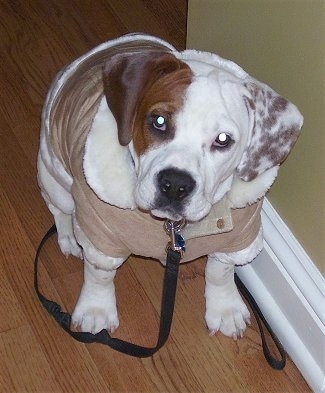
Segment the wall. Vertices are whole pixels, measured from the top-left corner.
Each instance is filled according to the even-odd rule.
[[[324,126],[325,122],[325,0],[189,0],[187,47],[215,52],[224,57],[235,61],[256,78],[268,84],[297,105],[305,118],[302,134],[289,157],[282,167],[277,180],[267,197],[322,273],[325,273],[325,134]]]

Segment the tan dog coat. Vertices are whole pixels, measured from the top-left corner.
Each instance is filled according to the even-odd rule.
[[[165,250],[168,238],[163,228],[163,221],[139,210],[123,209],[111,205],[100,200],[87,183],[83,173],[83,159],[86,140],[103,95],[102,68],[105,61],[111,55],[120,51],[163,50],[170,49],[158,44],[149,44],[145,41],[138,40],[103,49],[93,54],[80,63],[69,77],[65,78],[65,71],[71,72],[68,66],[54,82],[60,85],[60,89],[55,96],[48,99],[48,109],[45,113],[47,126],[51,134],[51,140],[55,153],[73,179],[72,192],[76,207],[75,213],[77,221],[83,231],[95,247],[106,255],[113,257],[127,257],[132,254],[155,258],[163,261],[166,255]],[[258,234],[261,226],[260,210],[262,205],[261,201],[241,209],[230,209],[225,198],[213,207],[209,215],[198,223],[188,224],[183,233],[186,240],[186,250],[182,263],[215,252],[229,253],[245,249],[254,241]]]

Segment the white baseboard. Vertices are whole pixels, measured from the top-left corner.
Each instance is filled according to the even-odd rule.
[[[248,266],[236,268],[237,272],[260,306],[265,316],[301,373],[314,392],[320,392],[325,393],[325,281],[316,267],[267,199],[265,199],[262,212],[262,220],[264,232],[264,249],[258,257]]]

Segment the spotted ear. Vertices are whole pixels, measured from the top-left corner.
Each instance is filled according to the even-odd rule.
[[[138,105],[142,98],[146,89],[161,77],[184,67],[185,63],[182,62],[170,53],[162,51],[150,51],[115,54],[105,65],[103,72],[104,90],[108,106],[114,115],[118,128],[118,135],[120,144],[124,146],[130,143],[132,136],[132,132],[135,115]]]
[[[264,172],[269,169],[280,165],[286,158],[290,152],[298,137],[303,123],[303,118],[296,106],[278,94],[265,84],[253,80],[248,82],[244,85],[248,91],[250,96],[247,107],[250,113],[253,117],[253,127],[248,145],[237,168],[239,177],[245,181],[251,181]]]

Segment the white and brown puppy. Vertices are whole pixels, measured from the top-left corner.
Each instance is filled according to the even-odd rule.
[[[113,280],[117,269],[131,253],[148,256],[163,260],[167,238],[163,231],[161,219],[177,220],[184,218],[189,222],[186,236],[189,246],[185,260],[208,254],[206,270],[206,323],[211,334],[218,331],[235,338],[242,336],[249,318],[249,313],[238,292],[233,279],[234,265],[252,262],[263,246],[259,217],[260,201],[275,179],[280,165],[290,151],[298,136],[303,119],[296,107],[267,86],[255,80],[235,64],[216,55],[192,50],[179,52],[161,39],[144,35],[128,35],[101,45],[74,62],[61,72],[50,89],[44,109],[38,165],[39,181],[43,196],[56,221],[60,247],[64,254],[73,254],[84,259],[84,284],[73,314],[73,322],[84,331],[98,332],[103,329],[115,330],[119,325]],[[230,247],[224,244],[237,227],[236,215],[241,213],[250,209],[247,221],[257,217],[254,228],[244,222],[241,227],[243,240],[238,241],[238,234],[232,238]],[[216,235],[224,239],[219,244]],[[203,249],[198,242],[204,239]]]

